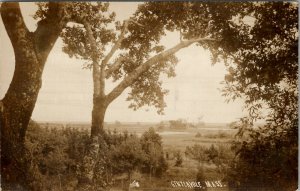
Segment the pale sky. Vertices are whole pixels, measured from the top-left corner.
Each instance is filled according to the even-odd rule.
[[[165,115],[158,115],[155,109],[147,107],[134,111],[128,108],[129,102],[124,101],[127,98],[126,91],[109,106],[106,115],[105,121],[112,122],[117,120],[123,122],[158,122],[164,120],[168,120],[181,118],[193,122],[197,121],[198,117],[203,116],[203,121],[209,123],[227,123],[236,120],[244,115],[242,109],[243,102],[239,100],[233,103],[225,104],[225,98],[221,96],[220,90],[223,86],[219,83],[224,79],[224,75],[226,71],[224,64],[219,64],[212,66],[210,60],[210,53],[200,47],[192,46],[178,51],[176,54],[180,61],[176,68],[177,77],[171,79],[163,78],[163,86],[170,91],[165,98],[167,105],[165,109]],[[47,60],[42,78],[43,82],[35,108],[32,117],[35,121],[54,121],[91,122],[92,98],[92,75],[91,71],[82,69],[83,61],[69,58],[66,54],[61,51],[62,43],[61,39],[58,39]],[[2,19],[0,21],[0,99],[3,98],[12,78],[14,67],[14,55],[12,47],[3,24]],[[137,7],[137,3],[131,2],[112,2],[110,9],[116,12],[117,19],[121,21],[131,16]],[[29,15],[33,15],[35,8],[34,3],[21,3],[21,8],[24,18],[29,30],[34,31],[36,21]],[[161,43],[167,47],[172,47],[180,41],[177,33],[168,33]],[[111,89],[115,84],[108,84]]]

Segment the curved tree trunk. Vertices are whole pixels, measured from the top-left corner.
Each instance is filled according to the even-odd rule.
[[[66,22],[61,20],[62,11],[61,4],[54,3],[49,6],[49,14],[51,11],[54,15],[39,22],[37,29],[34,33],[29,31],[24,23],[18,3],[10,3],[6,2],[1,5],[1,16],[14,50],[15,58],[15,69],[12,81],[4,97],[0,102],[1,109],[0,114],[1,136],[1,182],[3,190],[9,189],[14,190],[20,190],[25,189],[28,184],[25,152],[24,145],[24,141],[27,128],[29,122],[42,84],[42,72],[49,53],[53,46]]]
[[[2,102],[1,123],[1,181],[4,187],[6,183],[16,184],[16,182],[23,181],[22,185],[25,185],[26,178],[25,177],[26,172],[24,146],[24,140],[27,127],[36,102],[41,85],[41,78],[43,67],[36,58],[34,51],[24,47],[26,55],[21,53],[16,56],[16,66],[14,76],[9,88]]]

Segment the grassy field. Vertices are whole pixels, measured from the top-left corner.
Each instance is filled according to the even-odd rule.
[[[139,136],[150,128],[152,127],[156,129],[157,133],[161,135],[163,142],[164,150],[175,149],[182,151],[185,151],[186,146],[190,146],[196,144],[200,144],[205,146],[209,146],[213,144],[228,144],[232,139],[236,130],[229,128],[227,124],[210,124],[202,125],[197,128],[189,128],[178,130],[173,129],[166,127],[162,129],[158,129],[159,123],[105,123],[105,129],[111,131],[123,132],[127,131],[127,132],[136,134]],[[90,130],[90,124],[86,123],[47,123],[39,123],[42,127],[55,128],[64,128],[68,127],[77,128],[81,130]]]
[[[140,135],[146,131],[151,127],[155,128],[162,138],[163,144],[165,150],[170,150],[174,149],[177,150],[184,151],[186,147],[196,144],[200,144],[205,146],[209,146],[213,144],[229,144],[234,136],[236,130],[229,128],[227,124],[207,124],[197,128],[188,128],[180,130],[173,129],[166,127],[162,129],[157,128],[160,125],[153,123],[125,123],[120,125],[112,124],[107,124],[105,129],[113,131],[115,128],[117,132],[122,132],[127,131],[130,133],[134,133]]]

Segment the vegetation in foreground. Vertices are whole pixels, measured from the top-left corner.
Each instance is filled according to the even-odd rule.
[[[102,154],[97,162],[98,168],[94,168],[99,176],[94,183],[94,190],[108,189],[115,190],[127,190],[130,182],[133,180],[139,180],[141,188],[163,188],[167,189],[171,187],[170,181],[177,180],[193,181],[216,180],[224,179],[226,166],[233,156],[233,152],[226,146],[211,144],[210,147],[192,143],[183,150],[168,148],[164,150],[163,145],[164,138],[155,132],[154,128],[150,128],[139,136],[127,131],[120,133],[116,131],[107,131],[105,135],[101,150]],[[89,133],[81,129],[68,127],[64,128],[43,127],[32,121],[30,124],[26,138],[27,158],[30,171],[26,174],[31,181],[31,187],[35,190],[76,190],[82,167],[84,161],[82,157],[85,151],[85,146],[89,141]],[[204,173],[203,179],[199,180],[199,173]],[[167,142],[173,139],[165,139]],[[174,144],[173,141],[168,144]]]
[[[107,130],[100,150],[101,150],[95,171],[97,171],[98,177],[94,181],[92,190],[128,190],[130,182],[136,180],[140,183],[140,188],[135,190],[151,189],[162,190],[167,190],[172,188],[170,181],[196,181],[205,184],[205,181],[222,181],[226,186],[225,190],[243,190],[243,187],[235,187],[234,183],[242,178],[242,174],[238,174],[237,167],[243,167],[242,171],[249,170],[249,178],[257,171],[245,165],[249,162],[249,158],[243,160],[235,158],[235,150],[232,149],[235,131],[230,131],[226,133],[218,129],[209,131],[201,129],[187,129],[187,131],[193,132],[192,136],[196,138],[199,142],[190,141],[184,148],[178,146],[190,139],[191,134],[182,134],[176,143],[172,137],[179,135],[171,135],[165,136],[159,135],[153,128],[145,129],[143,134],[139,135],[128,131],[120,132]],[[59,127],[48,127],[42,126],[32,121],[26,137],[27,159],[30,171],[26,173],[31,183],[30,187],[34,190],[77,190],[77,186],[84,161],[82,157],[85,151],[85,145],[89,143],[89,132],[78,128],[67,127],[63,128]],[[244,187],[250,189],[277,190],[264,183],[260,185]],[[257,173],[257,178],[253,182],[262,177],[268,172]],[[286,172],[293,172],[293,168],[285,168]],[[253,154],[262,154],[258,152]],[[287,185],[285,181],[283,185]]]
[[[62,129],[56,128],[42,128],[36,122],[31,122],[29,128],[26,138],[27,158],[30,171],[26,174],[30,180],[32,190],[75,190],[82,172],[82,166],[87,164],[82,157],[85,153],[85,145],[90,143],[88,131],[83,131],[73,128],[66,128]],[[108,189],[116,185],[124,188],[128,188],[129,183],[132,179],[132,176],[138,172],[150,177],[161,177],[167,168],[167,165],[162,148],[162,142],[161,137],[152,129],[148,130],[140,137],[127,132],[122,133],[112,132],[106,132],[98,156],[96,163],[95,172],[98,176],[93,183],[94,186],[93,190],[99,190]]]

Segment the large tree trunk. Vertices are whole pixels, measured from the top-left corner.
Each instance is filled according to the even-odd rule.
[[[106,144],[104,140],[104,119],[107,106],[106,106],[104,98],[94,97],[93,106],[92,116],[91,137],[89,142],[86,146],[86,152],[81,165],[80,174],[81,172],[79,179],[78,190],[101,190],[101,188],[105,189],[107,182],[105,182],[105,169],[103,168],[105,165],[105,159],[104,161],[105,156],[102,152]]]
[[[41,85],[41,77],[44,63],[40,64],[32,47],[32,43],[27,40],[28,46],[19,48],[20,50],[16,57],[16,65],[13,79],[7,92],[2,102],[3,108],[1,114],[1,179],[2,185],[11,184],[16,186],[19,184],[25,185],[26,177],[25,179],[26,171],[26,163],[24,149],[24,140],[27,127],[36,102]]]
[[[9,189],[14,190],[19,190],[26,189],[28,182],[24,144],[25,135],[42,83],[41,79],[44,66],[48,55],[59,35],[65,23],[60,18],[61,13],[60,4],[52,4],[49,8],[49,12],[56,13],[55,16],[51,16],[47,19],[41,20],[38,24],[37,30],[33,33],[28,30],[23,20],[21,13],[20,8],[18,3],[3,3],[1,6],[1,16],[14,50],[15,58],[15,69],[12,81],[5,96],[0,102],[1,110],[0,116],[1,134],[1,182],[3,190]]]
[[[105,100],[105,98],[98,96],[93,98],[93,103],[92,118],[91,133],[91,137],[100,136],[98,135],[103,135],[104,131],[104,122],[105,114],[107,107]]]

